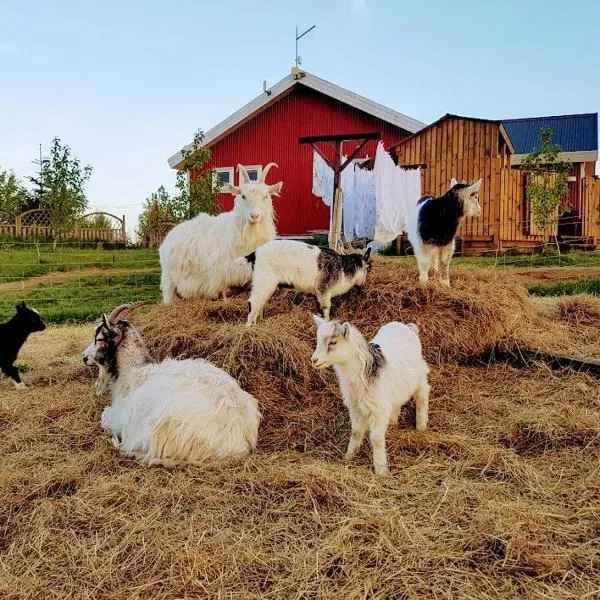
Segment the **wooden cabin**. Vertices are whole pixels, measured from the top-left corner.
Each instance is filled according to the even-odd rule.
[[[452,176],[459,181],[473,182],[483,178],[480,196],[482,214],[479,218],[467,220],[460,226],[464,252],[501,251],[510,248],[532,248],[557,237],[562,240],[594,247],[600,246],[600,180],[594,175],[598,153],[597,114],[502,121],[480,119],[448,114],[430,125],[390,147],[390,152],[401,167],[421,167],[423,194],[440,195],[447,191]],[[569,201],[572,211],[547,231],[536,230],[525,191],[525,174],[520,167],[523,156],[537,148],[539,131],[549,125],[555,133],[553,142],[562,148],[561,158],[574,164],[569,179]]]

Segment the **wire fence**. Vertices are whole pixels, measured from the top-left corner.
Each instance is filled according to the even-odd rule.
[[[0,245],[0,322],[13,316],[15,304],[23,300],[38,309],[48,323],[96,322],[101,315],[119,303],[160,299],[160,268],[157,250],[145,248],[111,249],[103,246],[69,242],[61,245],[31,243],[14,246]],[[559,252],[556,246],[551,245],[535,249],[530,246],[514,247],[508,252],[487,249],[462,255],[459,250],[453,262],[453,268],[460,265],[505,269],[547,267],[583,267],[568,274],[569,277],[600,277],[600,251]],[[563,278],[566,272],[559,269],[550,269],[544,273],[543,279],[548,282]],[[414,257],[400,256],[394,259],[413,264]]]

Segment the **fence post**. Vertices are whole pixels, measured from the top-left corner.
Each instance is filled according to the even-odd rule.
[[[21,237],[22,233],[22,223],[21,214],[17,215],[16,214],[15,223],[15,236],[17,237]]]
[[[125,216],[123,213],[122,218],[121,231],[122,241],[125,242],[126,242],[126,223]]]

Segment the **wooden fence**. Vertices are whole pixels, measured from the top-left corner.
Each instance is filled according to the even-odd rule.
[[[120,218],[110,213],[100,212],[89,213],[75,220],[69,229],[63,230],[53,226],[51,216],[48,212],[40,209],[35,209],[16,215],[4,210],[0,210],[0,237],[29,240],[44,239],[54,239],[58,237],[67,240],[74,241],[95,242],[100,241],[118,243],[127,241],[125,215]],[[98,215],[105,216],[108,226],[104,227],[87,227],[87,220]]]

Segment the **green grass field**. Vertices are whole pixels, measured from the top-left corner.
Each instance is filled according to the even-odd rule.
[[[531,285],[528,289],[531,294],[537,296],[555,296],[581,294],[600,295],[600,278],[596,277],[591,277],[565,281],[561,281],[550,284]]]
[[[122,303],[144,300],[158,299],[160,295],[159,285],[160,273],[133,273],[125,275],[103,276],[76,279],[56,285],[47,285],[16,292],[0,293],[0,322],[10,318],[15,312],[14,308],[16,303],[23,300],[40,311],[46,323],[89,322],[98,320],[101,313],[109,310]]]
[[[59,247],[55,252],[50,244],[23,249],[5,245],[0,248],[0,283],[20,281],[24,282],[43,274],[82,271],[63,281],[28,287],[21,290],[0,291],[0,323],[14,314],[14,305],[22,299],[38,308],[48,323],[91,322],[97,320],[100,314],[121,303],[140,300],[151,300],[160,298],[159,282],[160,274],[157,250],[140,249],[110,250],[99,248]],[[453,260],[453,266],[507,267],[600,266],[600,252],[577,252],[563,255],[535,255],[504,257],[458,257]],[[583,293],[600,295],[600,277],[583,277],[579,279],[548,284],[531,285],[529,289],[533,295],[557,295]],[[107,271],[106,275],[86,275],[86,269],[120,269],[118,274]],[[386,260],[413,263],[414,257],[386,257]]]
[[[22,249],[15,249],[5,246],[0,249],[0,283],[14,281],[42,275],[53,272],[62,272],[95,268],[112,268],[135,269],[159,268],[158,255],[156,249],[134,249],[108,250],[91,248],[59,247],[53,252],[51,244],[46,244],[37,249],[33,247]]]

